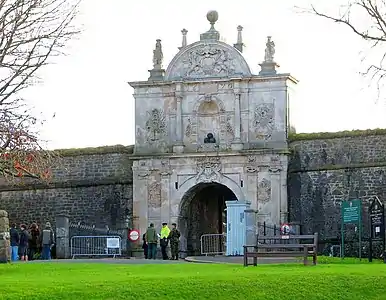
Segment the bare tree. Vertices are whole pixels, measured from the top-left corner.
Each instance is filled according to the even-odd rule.
[[[46,180],[50,179],[50,170],[56,160],[56,156],[53,152],[45,150],[39,137],[39,126],[44,122],[33,115],[27,100],[24,96],[27,88],[36,82],[39,70],[52,61],[51,58],[62,53],[63,46],[80,32],[73,24],[81,0],[0,0],[0,174],[9,179],[27,177]]]
[[[362,75],[368,76],[370,80],[370,85],[375,85],[379,97],[386,79],[386,66],[384,65],[386,56],[386,0],[349,0],[347,4],[339,8],[340,12],[335,16],[325,13],[312,6],[311,12],[319,16],[340,24],[347,26],[353,33],[364,40],[369,43],[370,49],[374,52],[366,54],[362,61],[366,63],[366,68]],[[375,56],[379,59],[375,59],[376,63],[372,63]]]

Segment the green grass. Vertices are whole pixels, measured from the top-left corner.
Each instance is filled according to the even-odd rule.
[[[132,265],[46,263],[0,265],[0,299],[72,299],[76,300],[87,299],[171,299],[175,300],[202,299],[294,299],[386,299],[386,264],[359,264],[352,260],[345,260],[344,264],[320,264],[316,266],[304,266],[300,264],[284,265],[266,265],[245,268],[238,265],[200,264],[150,265]]]

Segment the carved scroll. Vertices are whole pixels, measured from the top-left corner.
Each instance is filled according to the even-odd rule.
[[[148,206],[152,208],[160,208],[161,206],[161,184],[158,182],[154,182],[149,185],[148,186]]]

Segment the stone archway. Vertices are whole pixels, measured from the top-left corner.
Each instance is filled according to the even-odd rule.
[[[189,255],[200,255],[200,237],[204,234],[221,234],[225,232],[226,216],[225,207],[226,209],[225,201],[237,200],[235,193],[225,185],[215,182],[209,183],[198,183],[187,191],[183,196],[181,200],[179,219],[178,221],[181,234],[185,241],[183,249]]]

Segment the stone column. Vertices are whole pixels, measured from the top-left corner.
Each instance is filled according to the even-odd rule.
[[[66,259],[70,257],[70,247],[69,226],[69,218],[66,214],[56,215],[56,254],[58,259]]]
[[[271,177],[271,192],[272,212],[271,216],[273,223],[274,224],[279,225],[281,221],[280,215],[281,209],[281,188],[282,190],[281,178],[280,173],[281,175],[281,169],[277,167],[271,167],[269,170]]]
[[[182,123],[182,94],[181,90],[182,88],[181,84],[178,83],[176,86],[176,90],[175,94],[176,100],[176,142],[174,146],[173,147],[173,152],[178,153],[183,153],[184,149],[183,139],[182,128],[183,124]]]
[[[241,139],[241,118],[240,103],[241,95],[238,83],[235,83],[235,87],[234,91],[235,95],[234,112],[234,139],[231,145],[232,149],[233,150],[238,151],[236,150],[241,150],[243,149],[243,145]]]
[[[0,210],[0,263],[6,263],[10,262],[10,257],[11,259],[10,252],[10,238],[9,229],[10,231],[9,224],[8,214],[5,210]]]

